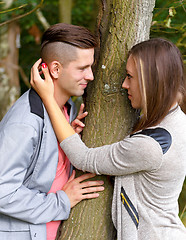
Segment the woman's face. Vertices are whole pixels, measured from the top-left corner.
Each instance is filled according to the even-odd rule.
[[[142,100],[139,85],[138,79],[138,75],[134,60],[132,56],[129,56],[126,67],[126,77],[122,85],[123,88],[127,89],[128,93],[128,97],[131,102],[132,107],[136,109],[141,109],[142,105]]]

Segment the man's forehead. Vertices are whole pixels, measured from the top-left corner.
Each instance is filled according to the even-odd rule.
[[[84,48],[76,48],[77,53],[79,56],[82,55],[90,55],[94,54],[94,48],[82,49]]]

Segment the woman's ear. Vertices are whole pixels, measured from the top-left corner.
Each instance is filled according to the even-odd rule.
[[[59,75],[60,67],[61,69],[61,65],[58,61],[54,61],[49,64],[49,68],[51,76],[55,79],[58,79]]]

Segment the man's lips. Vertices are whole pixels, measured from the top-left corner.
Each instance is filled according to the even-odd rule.
[[[85,84],[79,84],[84,88],[88,87],[87,86],[87,83],[83,83]]]

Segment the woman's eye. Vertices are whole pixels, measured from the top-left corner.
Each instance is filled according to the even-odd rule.
[[[126,75],[128,79],[132,78],[133,77],[129,74]]]

